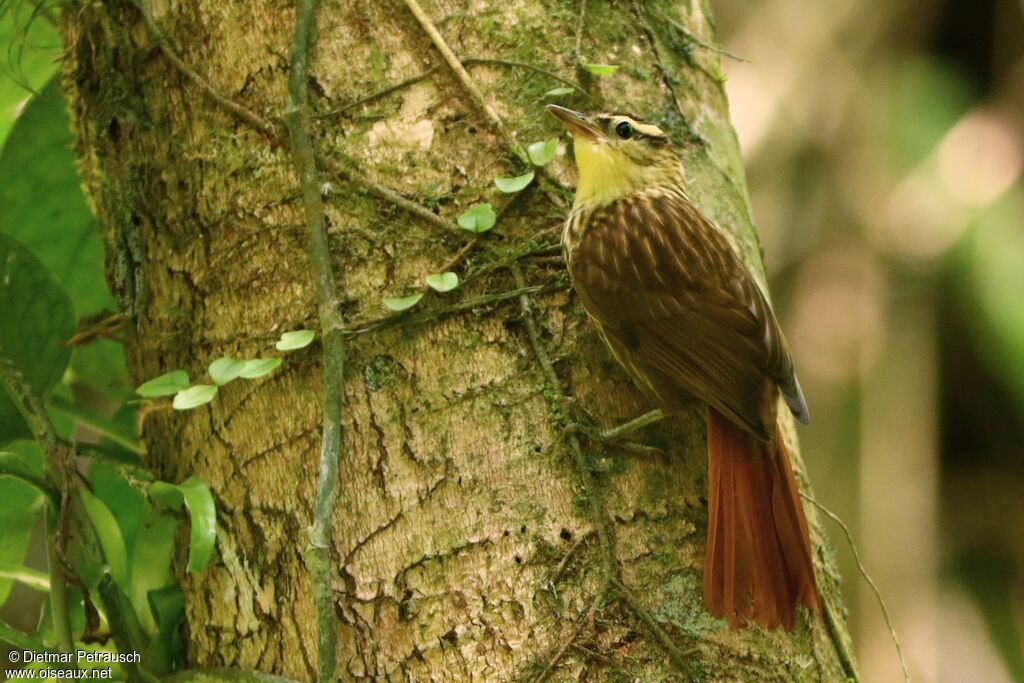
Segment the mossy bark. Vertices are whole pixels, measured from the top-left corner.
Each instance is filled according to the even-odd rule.
[[[585,489],[561,434],[569,420],[588,418],[608,427],[649,409],[599,342],[564,283],[563,266],[553,257],[569,189],[499,196],[492,178],[525,172],[442,62],[427,36],[401,3],[324,2],[319,10],[311,68],[311,105],[323,113],[436,66],[429,78],[315,124],[318,154],[341,159],[353,173],[389,186],[451,220],[477,201],[504,207],[498,225],[457,266],[464,284],[452,293],[427,295],[418,306],[435,316],[348,337],[344,444],[334,538],[340,671],[347,677],[380,680],[530,680],[569,642],[552,673],[554,680],[842,680],[847,676],[837,642],[846,640],[845,625],[802,616],[795,632],[732,631],[704,612],[701,593],[706,517],[705,440],[701,408],[640,435],[661,454],[638,456],[583,441],[599,492]],[[280,332],[316,324],[316,306],[298,185],[286,148],[218,107],[166,60],[132,4],[74,2],[63,13],[68,56],[64,73],[85,189],[105,231],[109,279],[122,307],[130,369],[138,381],[180,366],[196,379],[217,356],[266,356]],[[234,381],[207,407],[181,414],[159,405],[147,410],[142,428],[150,465],[168,480],[200,474],[215,491],[220,517],[217,560],[204,575],[184,575],[190,665],[248,667],[308,681],[316,670],[314,611],[303,558],[316,481],[322,396],[319,354],[315,347],[289,355],[280,370],[262,381]],[[684,2],[588,3],[581,21],[580,2],[524,0],[490,4],[432,0],[424,7],[459,57],[526,63],[584,82],[595,99],[664,122],[677,136],[694,198],[704,211],[736,234],[753,264],[761,263],[716,53],[695,45],[672,21],[713,42],[713,23],[706,5]],[[344,275],[338,302],[351,323],[386,315],[381,299],[416,289],[464,244],[468,236],[439,229],[347,183],[324,187],[335,268]],[[183,58],[224,94],[269,118],[285,109],[292,3],[233,3],[193,0],[146,5]],[[472,76],[522,144],[559,134],[540,105],[545,92],[562,84],[541,73],[508,64],[472,62]],[[605,577],[586,498],[598,494],[605,507],[623,580],[693,663],[679,672],[627,603],[613,593],[589,620],[586,614]],[[557,289],[532,301],[546,348],[579,413],[563,415],[528,340],[517,299],[447,315],[443,307],[467,298],[515,289],[509,264],[520,263],[529,282]],[[810,509],[822,593],[833,615],[843,612],[831,553]],[[617,73],[594,80],[576,66],[585,62],[618,64]],[[569,187],[572,166],[561,152],[549,169]],[[566,103],[593,108],[577,94]]]

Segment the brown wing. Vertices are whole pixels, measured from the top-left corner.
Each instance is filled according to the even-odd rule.
[[[570,267],[575,287],[586,310],[600,323],[611,342],[645,372],[712,405],[765,440],[774,432],[774,388],[778,384],[796,416],[805,422],[807,410],[794,373],[790,352],[768,302],[727,239],[684,198],[674,193],[653,192],[611,204],[595,213],[572,255]]]

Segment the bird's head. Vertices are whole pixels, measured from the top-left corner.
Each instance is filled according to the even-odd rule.
[[[630,115],[617,113],[581,113],[556,105],[547,105],[547,110],[562,122],[573,136],[576,162],[579,172],[579,179],[575,201],[576,205],[603,204],[650,189],[677,186],[681,180],[680,160],[665,132],[657,126]]]

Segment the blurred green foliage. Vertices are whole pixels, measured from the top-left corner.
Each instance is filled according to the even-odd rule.
[[[28,101],[32,94],[41,90],[57,71],[61,44],[55,27],[43,16],[37,14],[35,6],[26,3],[3,0],[0,5],[0,59],[0,145],[5,140],[24,103]]]

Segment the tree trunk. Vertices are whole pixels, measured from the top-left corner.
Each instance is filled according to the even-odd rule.
[[[649,409],[597,339],[569,290],[556,247],[572,181],[571,162],[561,153],[547,169],[554,178],[513,196],[495,191],[492,178],[527,170],[439,54],[421,24],[399,0],[369,3],[327,2],[318,10],[309,84],[313,110],[326,113],[424,71],[427,77],[313,123],[316,153],[349,169],[350,182],[323,175],[331,248],[340,283],[337,300],[347,321],[344,430],[333,544],[339,676],[380,680],[531,680],[544,672],[557,680],[842,680],[852,675],[837,576],[813,509],[811,518],[826,620],[803,614],[795,632],[731,631],[704,611],[701,591],[706,519],[706,463],[702,409],[697,405],[681,420],[648,428],[635,436],[660,451],[636,455],[580,437],[585,468],[574,456],[564,428],[580,420],[610,427]],[[129,367],[138,382],[180,366],[197,379],[214,358],[266,356],[280,332],[319,324],[301,198],[287,145],[225,110],[168,60],[132,3],[73,3],[63,15],[68,52],[64,75],[87,194],[104,228],[109,279],[123,309]],[[226,384],[213,404],[185,413],[158,404],[145,410],[143,433],[151,466],[168,481],[200,474],[214,490],[219,508],[218,559],[204,575],[184,575],[189,665],[251,668],[304,680],[315,678],[317,663],[315,610],[304,560],[317,477],[323,394],[319,347],[289,354],[280,370],[263,380]],[[582,81],[600,105],[573,94],[567,104],[625,110],[666,122],[678,138],[694,199],[704,211],[737,235],[752,264],[760,261],[737,143],[729,121],[717,54],[690,39],[714,42],[710,10],[700,2],[591,3],[520,0],[489,4],[431,0],[423,8],[521,144],[553,137],[560,127],[540,107],[545,91],[564,85],[526,64]],[[183,59],[221,93],[271,120],[284,112],[294,11],[290,3],[153,2],[154,20]],[[502,208],[498,223],[455,264],[463,285],[447,294],[429,293],[403,318],[364,332],[350,331],[388,314],[381,300],[414,292],[473,236],[425,220],[365,189],[365,179],[389,187],[451,222],[476,201]],[[617,73],[596,78],[576,64],[619,64]],[[491,297],[517,290],[516,268],[538,292]],[[542,357],[552,358],[561,388],[545,374]]]

